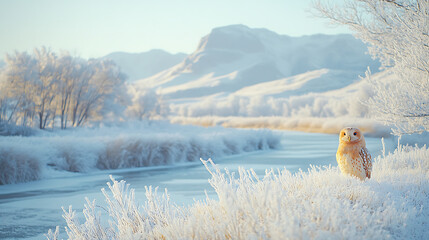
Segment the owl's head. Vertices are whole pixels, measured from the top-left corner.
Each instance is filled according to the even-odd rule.
[[[345,143],[355,143],[364,140],[363,133],[362,135],[361,131],[357,128],[348,127],[341,130],[339,137],[340,142]]]

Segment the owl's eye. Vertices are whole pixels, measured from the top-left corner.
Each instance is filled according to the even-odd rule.
[[[346,134],[344,131],[343,135],[345,136]]]
[[[352,133],[356,136],[357,134],[357,132]]]

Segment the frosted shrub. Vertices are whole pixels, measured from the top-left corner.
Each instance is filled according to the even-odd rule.
[[[64,131],[51,133],[43,132],[38,135],[29,137],[0,137],[0,184],[8,184],[35,180],[45,177],[51,177],[48,168],[58,171],[79,172],[89,172],[98,169],[111,169],[168,165],[196,161],[201,157],[206,158],[214,158],[251,151],[269,149],[277,147],[280,141],[280,136],[269,131],[237,130],[218,128],[204,128],[180,126],[152,123],[151,128],[140,124],[133,126],[123,126],[119,128],[111,127],[92,129],[82,129],[74,131]]]
[[[58,170],[63,170],[73,172],[86,172],[90,171],[93,167],[97,157],[100,151],[100,144],[98,143],[96,138],[91,139],[81,138],[65,138],[61,139],[59,138],[55,138],[51,139],[47,138],[47,140],[51,143],[50,146],[55,153],[54,157],[51,160],[50,164],[55,165]]]
[[[186,143],[183,139],[171,138],[173,136],[166,136],[166,139],[154,138],[149,139],[148,137],[141,138],[117,139],[107,143],[105,150],[98,158],[97,167],[101,169],[112,169],[130,167],[165,165],[175,163],[175,158],[178,160],[183,158],[183,153],[186,149]]]
[[[76,217],[76,213],[72,210],[71,205],[68,210],[63,209],[64,213],[63,217],[66,219],[68,227],[66,230],[70,239],[143,239],[153,232],[154,226],[165,226],[176,219],[184,219],[182,210],[175,205],[170,203],[167,192],[159,196],[156,189],[150,187],[146,188],[146,194],[147,200],[145,206],[137,206],[134,195],[134,189],[130,189],[128,184],[124,181],[119,182],[111,177],[113,184],[107,183],[110,191],[110,193],[102,189],[108,205],[108,213],[111,218],[109,222],[109,227],[103,226],[95,200],[91,202],[87,198],[84,211],[85,223],[81,224]],[[47,234],[48,239],[55,239],[59,232],[54,233],[51,232]],[[164,235],[158,233],[158,240]]]
[[[201,202],[195,202],[191,207],[179,207],[169,201],[168,193],[158,195],[157,190],[146,188],[147,201],[144,206],[139,206],[134,198],[134,191],[123,181],[118,182],[112,178],[113,184],[108,183],[110,194],[103,190],[108,205],[106,210],[96,207],[95,203],[88,200],[84,210],[85,222],[80,224],[73,209],[63,212],[68,225],[67,232],[69,239],[253,239],[421,239],[429,234],[427,226],[429,217],[429,150],[426,146],[422,148],[412,147],[402,147],[387,156],[381,156],[375,159],[372,179],[364,181],[341,175],[338,169],[330,166],[321,168],[313,166],[306,172],[290,173],[287,169],[279,170],[267,170],[265,176],[259,176],[252,170],[239,169],[238,173],[232,173],[227,170],[221,171],[211,160],[207,162],[203,161],[212,177],[209,181],[217,194],[218,200],[207,199]],[[101,219],[99,211],[108,211],[109,224],[102,224],[108,219]],[[47,239],[54,239],[59,235],[50,231]]]
[[[29,127],[21,126],[17,126],[13,124],[9,124],[5,122],[0,120],[0,136],[27,136],[34,135],[36,131],[33,129]],[[1,98],[0,101],[1,103]]]
[[[107,142],[97,161],[97,168],[102,169],[111,169],[131,167],[151,166],[166,165],[178,162],[186,162],[197,161],[201,157],[207,158],[218,157],[245,152],[268,149],[277,147],[279,143],[279,137],[268,131],[259,131],[257,136],[254,132],[248,132],[242,131],[236,133],[235,137],[231,137],[231,133],[218,133],[202,134],[195,136],[190,136],[174,134],[158,134],[154,136],[135,136],[112,139]]]
[[[41,171],[40,162],[29,152],[22,152],[19,147],[7,144],[2,144],[4,145],[0,145],[0,185],[13,183],[18,182],[26,182],[38,179],[40,177]]]

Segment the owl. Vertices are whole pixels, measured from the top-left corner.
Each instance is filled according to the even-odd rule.
[[[336,157],[339,167],[342,173],[346,175],[351,175],[359,178],[363,180],[371,177],[372,163],[371,156],[367,149],[364,137],[360,130],[356,128],[347,127],[341,130],[339,137],[339,145]]]

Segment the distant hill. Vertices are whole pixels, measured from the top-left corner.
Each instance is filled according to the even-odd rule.
[[[309,93],[321,93],[345,87],[351,84],[353,79],[357,79],[356,71],[333,70],[325,68],[306,72],[289,77],[257,84],[245,87],[235,92],[236,96],[244,96],[248,97],[257,96],[268,96],[277,98],[281,97],[283,98],[293,96],[298,96]]]
[[[102,58],[106,59],[110,59],[116,62],[120,67],[123,72],[127,74],[129,83],[141,79],[146,78],[171,67],[181,62],[186,58],[187,54],[182,53],[172,54],[162,50],[151,50],[151,51],[140,53],[136,53],[116,52],[109,54]]]
[[[243,95],[256,94],[284,97],[312,92],[320,92],[337,89],[347,86],[364,73],[368,66],[376,73],[379,67],[379,63],[366,54],[366,47],[364,43],[350,35],[345,34],[337,35],[314,35],[299,37],[292,37],[278,34],[266,29],[253,29],[243,25],[232,25],[213,29],[210,34],[203,37],[195,51],[178,64],[150,77],[135,82],[136,86],[149,87],[155,88],[169,99],[183,99],[202,98],[212,95],[225,96],[229,94]]]

